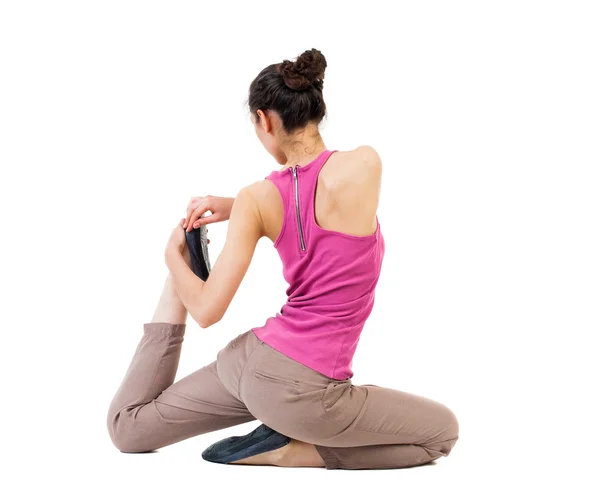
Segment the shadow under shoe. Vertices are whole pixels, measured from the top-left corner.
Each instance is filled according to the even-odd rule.
[[[248,434],[243,436],[232,436],[219,441],[206,448],[202,453],[202,458],[208,461],[218,463],[229,463],[270,451],[278,449],[286,445],[291,441],[291,437],[279,433],[264,424],[262,424]]]

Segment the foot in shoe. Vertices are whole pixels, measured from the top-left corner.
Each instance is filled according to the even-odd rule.
[[[276,431],[264,424],[262,424],[246,435],[229,437],[221,440],[211,445],[202,452],[202,458],[208,461],[220,463],[232,463],[235,461],[252,457],[262,453],[266,453],[280,449],[290,443],[291,438]]]
[[[291,441],[285,446],[275,450],[263,453],[233,462],[231,464],[264,465],[270,465],[282,467],[325,467],[325,463],[313,444],[306,443],[292,438]]]
[[[189,250],[192,270],[199,278],[206,282],[211,270],[211,265],[208,250],[207,227],[203,225],[188,232],[186,230],[186,242]]]
[[[208,447],[202,454],[203,459],[213,462],[231,464],[270,465],[285,467],[324,467],[325,464],[314,445],[293,439],[276,431],[263,424],[246,435],[226,438]]]
[[[288,466],[291,456],[290,456],[294,441],[293,438],[287,445],[271,451],[261,453],[235,461],[229,462],[232,464],[261,465]]]

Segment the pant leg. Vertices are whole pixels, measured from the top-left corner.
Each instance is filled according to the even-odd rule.
[[[295,439],[314,444],[329,469],[354,469],[399,468],[426,464],[442,456],[447,456],[458,439],[458,422],[452,411],[437,401],[413,394],[375,385],[354,385],[351,379],[334,380],[290,358],[260,340],[256,352],[252,355],[244,369],[240,397],[255,417],[275,430]]]
[[[401,468],[426,464],[442,456],[448,456],[458,439],[459,429],[457,418],[451,410],[437,401],[418,395],[375,385],[354,385],[348,381],[340,383],[334,381],[328,385],[323,396],[324,410],[330,421],[338,422],[339,426],[331,429],[331,435],[323,437],[315,446],[329,469],[341,468],[348,469]]]
[[[142,336],[125,376],[110,405],[107,416],[108,431],[113,444],[123,452],[146,452],[163,447],[200,434],[251,421],[255,419],[242,402],[230,394],[217,375],[216,360],[173,384],[179,363],[186,325],[158,322],[144,323]]]

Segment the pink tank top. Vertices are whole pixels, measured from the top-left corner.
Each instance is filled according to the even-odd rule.
[[[274,171],[265,178],[273,182],[281,194],[284,210],[281,232],[273,245],[277,250],[283,264],[283,275],[289,286],[286,291],[288,298],[281,310],[261,327],[251,328],[256,336],[267,344],[291,358],[333,379],[344,380],[353,376],[352,362],[364,324],[373,307],[376,286],[379,278],[385,247],[378,219],[375,233],[365,236],[358,236],[325,229],[316,224],[314,212],[314,198],[319,172],[327,160],[336,151],[324,150],[316,159],[305,165]]]

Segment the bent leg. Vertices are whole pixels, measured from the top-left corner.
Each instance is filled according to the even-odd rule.
[[[216,373],[216,360],[173,384],[178,366],[186,325],[161,322],[144,323],[144,333],[139,343],[127,372],[110,405],[107,417],[107,427],[113,444],[123,452],[145,452],[166,446],[196,435],[255,420],[244,404],[231,395],[224,387]]]
[[[457,418],[451,410],[439,402],[417,395],[375,385],[357,385],[333,382],[327,389],[323,397],[323,405],[331,425],[336,424],[331,435],[321,440],[315,447],[329,469],[401,468],[426,464],[442,456],[447,456],[457,441],[459,430]]]

